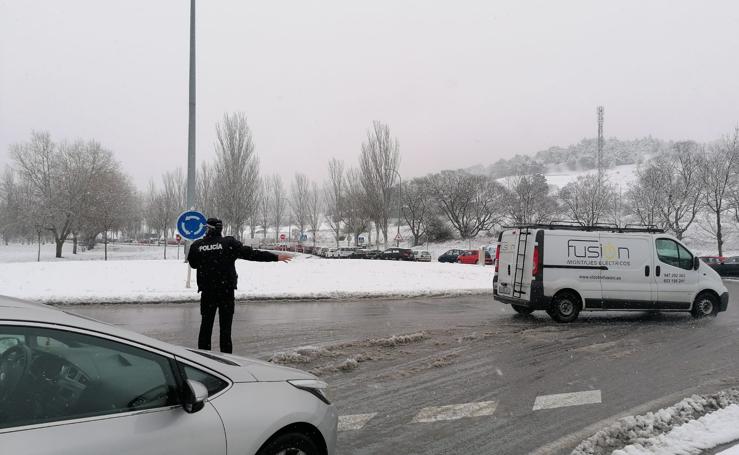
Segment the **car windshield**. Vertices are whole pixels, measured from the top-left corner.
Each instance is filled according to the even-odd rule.
[[[0,406],[0,453],[228,453],[270,455],[441,454],[625,455],[648,454],[739,455],[739,32],[739,2],[674,0],[470,1],[150,1],[0,1],[0,328]]]

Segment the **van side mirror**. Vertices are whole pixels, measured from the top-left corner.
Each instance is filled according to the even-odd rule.
[[[698,270],[700,265],[700,260],[698,257],[694,257],[693,262],[693,268],[694,270]]]
[[[204,408],[205,401],[208,397],[208,390],[203,384],[197,381],[188,379],[186,382],[187,389],[186,390],[186,396],[183,403],[184,410],[188,413],[194,413],[199,411]]]

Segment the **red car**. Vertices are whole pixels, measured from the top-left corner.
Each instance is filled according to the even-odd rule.
[[[480,250],[465,250],[462,254],[458,256],[457,262],[463,264],[478,264],[479,258]],[[485,265],[493,265],[493,260],[489,253],[486,250],[485,255]]]

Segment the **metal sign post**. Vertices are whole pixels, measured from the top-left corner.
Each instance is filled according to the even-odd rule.
[[[177,220],[177,231],[180,236],[190,242],[202,238],[205,234],[207,221],[205,215],[200,212],[193,210],[189,210],[181,213]],[[187,269],[186,288],[191,288],[191,268],[189,264],[187,264]]]

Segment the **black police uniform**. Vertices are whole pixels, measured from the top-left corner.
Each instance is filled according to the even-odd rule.
[[[188,261],[191,267],[197,270],[197,279],[198,289],[201,294],[201,312],[202,320],[198,340],[198,349],[211,350],[211,337],[216,311],[219,313],[220,339],[221,352],[232,353],[231,327],[234,313],[234,291],[237,287],[238,276],[235,267],[236,259],[265,262],[274,262],[278,260],[278,256],[272,253],[256,250],[244,245],[233,237],[223,237],[218,229],[210,229],[204,238],[193,242],[188,253]]]

